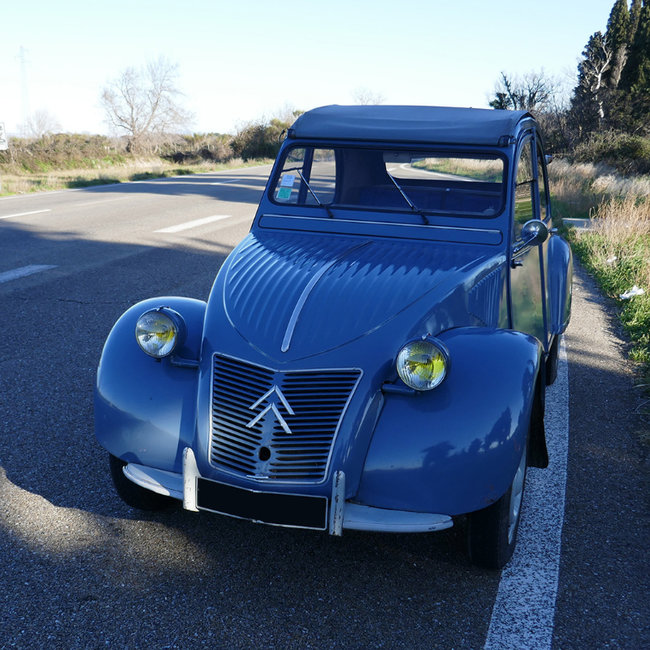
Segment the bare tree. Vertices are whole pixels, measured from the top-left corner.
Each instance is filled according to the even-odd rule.
[[[380,93],[376,92],[364,87],[359,87],[354,90],[352,96],[355,104],[364,105],[381,104],[385,102],[385,97]]]
[[[50,135],[61,130],[61,126],[57,119],[51,113],[44,109],[40,109],[29,115],[26,121],[20,128],[21,132],[27,137],[39,139],[45,136]]]
[[[553,102],[556,91],[556,82],[547,76],[543,70],[539,72],[533,71],[520,76],[513,76],[503,72],[495,87],[493,100],[489,102],[490,106],[496,109],[527,110],[533,112],[545,112]]]
[[[101,101],[109,125],[118,133],[125,134],[128,138],[127,150],[133,152],[141,151],[152,145],[157,137],[177,132],[186,128],[192,123],[193,115],[182,107],[180,100],[182,94],[177,87],[178,67],[162,56],[139,69],[133,68],[126,68],[117,79],[109,82],[102,92]]]

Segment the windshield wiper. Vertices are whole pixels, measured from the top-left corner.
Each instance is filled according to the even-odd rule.
[[[300,169],[296,168],[295,170],[299,175],[302,181],[305,185],[319,206],[325,209],[329,217],[333,218],[334,216],[330,209],[328,205],[322,203],[300,170]]]
[[[416,212],[423,220],[425,224],[429,225],[430,223],[427,217],[422,210],[419,209],[410,199],[401,187],[393,176],[387,171],[387,175],[406,202],[412,211]]]
[[[330,208],[327,204],[322,203],[304,176],[299,167],[295,167],[282,170],[285,172],[290,171],[296,171],[312,196],[315,200],[318,206],[324,209],[327,213],[330,218],[335,218]]]

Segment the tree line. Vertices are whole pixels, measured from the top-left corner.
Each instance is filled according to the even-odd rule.
[[[650,0],[615,0],[604,33],[597,31],[587,40],[577,71],[577,81],[570,94],[563,92],[561,84],[541,71],[515,76],[503,72],[497,82],[489,105],[496,109],[528,110],[538,118],[547,137],[548,149],[580,161],[607,162],[625,172],[650,173]],[[191,130],[194,115],[183,106],[183,96],[177,87],[178,67],[163,56],[140,68],[127,68],[116,78],[108,81],[100,95],[107,122],[120,139],[109,144],[99,136],[85,139],[81,147],[79,138],[54,133],[58,124],[47,112],[41,112],[25,125],[32,138],[12,139],[13,153],[0,152],[0,163],[10,155],[13,164],[23,160],[25,167],[33,167],[43,155],[65,146],[69,152],[79,146],[75,158],[109,158],[123,153],[137,155],[157,155],[186,163],[205,161],[223,162],[232,158],[253,159],[274,157],[278,150],[282,134],[301,112],[286,109],[283,115],[261,119],[241,126],[234,135],[219,134],[177,135]],[[366,89],[356,89],[355,103],[383,103],[383,97]]]
[[[605,32],[598,31],[590,36],[582,52],[582,57],[578,65],[577,81],[569,97],[563,96],[559,83],[542,72],[532,72],[519,77],[502,73],[489,104],[494,109],[529,110],[542,122],[550,150],[569,154],[580,160],[608,162],[625,172],[650,173],[650,0],[632,0],[631,5],[625,0],[615,0],[610,13]]]

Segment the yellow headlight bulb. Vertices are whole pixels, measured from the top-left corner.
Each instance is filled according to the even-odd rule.
[[[408,342],[400,351],[397,357],[396,365],[399,376],[405,384],[415,390],[422,391],[430,390],[438,386],[446,376],[449,363],[449,358],[445,348],[440,343],[427,339]]]
[[[177,314],[168,309],[147,311],[137,320],[135,333],[138,344],[145,353],[155,358],[162,358],[172,353],[178,341],[179,328],[173,316]]]

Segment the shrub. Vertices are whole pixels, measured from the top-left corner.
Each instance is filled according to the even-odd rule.
[[[5,171],[16,172],[41,173],[57,169],[98,168],[123,163],[126,157],[125,146],[122,140],[98,135],[66,134],[44,135],[39,139],[12,138],[9,151],[0,152],[0,163]]]
[[[605,163],[614,167],[624,174],[650,174],[650,137],[612,131],[607,131],[592,134],[589,139],[576,145],[573,158],[579,162],[586,162]]]
[[[276,118],[267,123],[263,121],[250,123],[241,128],[231,141],[231,148],[234,156],[245,160],[265,158],[273,158],[277,155],[281,143],[282,133],[289,128],[291,122]]]
[[[195,134],[182,136],[178,142],[161,152],[163,158],[177,164],[199,164],[207,162],[215,162],[220,163],[229,161],[233,156],[230,144],[233,136],[220,134]]]

